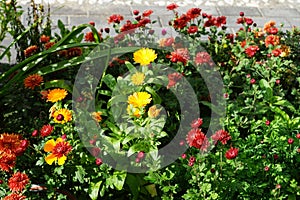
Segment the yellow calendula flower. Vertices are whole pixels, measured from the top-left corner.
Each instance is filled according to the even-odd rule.
[[[63,108],[61,109],[57,109],[59,110],[54,111],[53,115],[52,115],[54,119],[53,118],[54,122],[58,123],[63,124],[72,120],[72,114],[70,110]]]
[[[131,76],[131,80],[134,85],[142,85],[144,81],[145,77],[145,74],[140,72],[137,72]]]
[[[63,140],[65,139],[59,138],[57,138],[55,142],[54,139],[52,139],[46,142],[44,146],[44,151],[46,152],[50,152],[50,154],[44,158],[47,164],[52,165],[52,163],[58,161],[58,165],[63,165],[65,162],[67,158],[67,154],[72,150],[72,146],[67,142]]]
[[[66,90],[65,89],[61,89],[57,88],[58,89],[49,90],[48,93],[47,97],[47,101],[53,102],[53,103],[63,100],[67,95],[68,94]]]
[[[135,92],[134,94],[129,96],[128,99],[128,104],[130,104],[134,107],[139,108],[144,107],[151,102],[152,99],[150,94],[146,92]]]
[[[139,50],[135,52],[134,51],[133,58],[136,63],[138,63],[143,66],[147,65],[154,61],[157,57],[157,55],[153,49],[145,48],[143,48]]]

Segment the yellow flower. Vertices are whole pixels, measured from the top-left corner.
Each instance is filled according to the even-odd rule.
[[[157,55],[153,49],[145,48],[143,48],[135,52],[134,53],[133,58],[136,63],[138,63],[143,66],[147,65],[154,61],[157,57]]]
[[[59,109],[54,112],[52,116],[53,116],[55,122],[58,123],[63,124],[72,120],[72,114],[70,110],[63,108],[61,109]]]
[[[136,72],[136,73],[132,75],[131,80],[134,85],[142,85],[144,81],[145,78],[145,74],[140,72]]]
[[[157,109],[156,105],[152,106],[151,106],[148,111],[148,116],[151,118],[156,118],[160,113],[161,109]]]
[[[65,89],[61,89],[57,88],[59,89],[54,89],[49,91],[47,97],[47,101],[53,102],[54,103],[58,101],[63,100],[67,95],[68,94],[66,90]]]
[[[290,47],[289,47],[285,45],[281,45],[282,54],[281,52],[280,56],[283,57],[285,57],[289,55],[291,51]]]
[[[102,117],[101,116],[102,112],[93,112],[92,115],[93,119],[97,122],[101,122],[102,121]]]
[[[146,92],[135,92],[134,94],[129,96],[128,99],[128,103],[132,105],[133,107],[140,108],[145,106],[150,103],[152,99],[150,94]]]
[[[128,105],[127,109],[127,113],[130,115],[132,115],[138,118],[140,117],[142,113],[141,114],[141,110],[139,108],[135,108],[131,105]]]
[[[71,145],[67,142],[65,141],[61,138],[57,138],[56,142],[52,139],[46,142],[44,146],[44,151],[47,152],[51,152],[47,157],[46,155],[45,160],[47,164],[52,165],[52,163],[58,161],[58,165],[63,165],[65,162],[67,158],[67,155],[72,149]]]

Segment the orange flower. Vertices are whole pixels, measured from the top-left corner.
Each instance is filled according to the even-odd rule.
[[[16,155],[12,153],[0,150],[0,169],[4,171],[8,172],[15,166],[16,162]]]
[[[4,197],[3,200],[25,200],[26,198],[26,196],[24,196],[21,194],[12,193],[10,194],[9,195]]]
[[[101,122],[102,121],[102,117],[101,116],[102,112],[93,112],[92,115],[93,119],[97,122]]]
[[[29,88],[33,90],[36,86],[40,86],[43,81],[43,77],[41,75],[37,74],[33,74],[28,76],[24,79],[24,84],[25,88]]]
[[[265,46],[268,47],[270,45],[275,46],[280,44],[280,40],[279,36],[273,35],[268,35],[265,39]]]
[[[0,135],[0,151],[6,151],[6,152],[15,154],[18,150],[18,149],[21,145],[22,137],[21,135],[13,134],[4,133]]]
[[[23,191],[27,184],[29,184],[29,179],[27,175],[24,173],[18,172],[14,174],[8,181],[8,185],[11,191],[15,192],[19,192]]]
[[[55,102],[63,100],[67,95],[68,94],[66,90],[65,89],[61,89],[57,88],[58,89],[49,90],[47,97],[47,101],[49,101],[55,103]]]
[[[24,53],[25,57],[29,57],[30,56],[38,50],[38,47],[36,45],[32,45],[34,46],[31,46],[24,50]]]
[[[270,21],[266,23],[265,23],[264,27],[264,31],[267,32],[268,32],[268,31],[270,28],[275,26],[276,22],[272,20]]]
[[[50,165],[52,165],[52,163],[58,161],[58,165],[63,165],[65,162],[67,158],[67,155],[72,149],[71,145],[67,142],[65,141],[61,138],[57,138],[55,142],[54,139],[52,139],[47,141],[44,146],[44,151],[46,152],[50,152],[52,153],[47,156],[46,155],[45,161]]]

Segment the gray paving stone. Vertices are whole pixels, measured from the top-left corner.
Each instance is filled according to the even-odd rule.
[[[293,26],[295,26],[300,27],[300,17],[298,18],[287,18],[288,22]]]
[[[113,14],[117,14],[129,16],[132,15],[130,6],[126,5],[118,6],[102,6],[98,5],[94,7],[88,9],[88,14],[91,15],[102,15],[106,17],[106,18],[112,15]]]
[[[53,6],[49,9],[51,9],[51,14],[54,15],[70,15],[74,14],[79,15],[86,15],[88,14],[84,7],[79,7],[81,8],[77,7],[75,8],[70,6],[64,5],[60,6]]]
[[[279,8],[281,9],[275,8],[277,9],[273,8],[260,8],[261,12],[262,12],[263,16],[270,17],[287,17],[285,18],[294,17],[300,17],[300,13],[297,9],[289,8]]]
[[[221,15],[230,16],[239,16],[240,11],[241,12],[245,12],[244,13],[246,17],[258,16],[262,16],[258,8],[254,7],[227,7],[223,6],[225,7],[218,7],[218,9]]]

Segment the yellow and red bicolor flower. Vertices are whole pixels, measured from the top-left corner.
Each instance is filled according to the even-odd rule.
[[[58,165],[63,165],[65,162],[67,158],[68,153],[72,150],[72,147],[68,142],[61,138],[57,138],[55,142],[54,139],[52,139],[47,141],[44,146],[44,151],[46,152],[50,152],[50,154],[49,155],[45,157],[45,162],[46,160],[47,164],[52,165],[52,163],[58,161]]]

